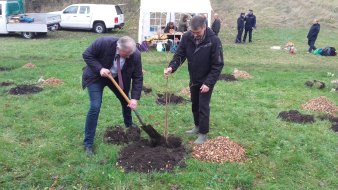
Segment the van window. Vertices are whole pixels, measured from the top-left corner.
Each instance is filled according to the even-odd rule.
[[[117,14],[118,15],[123,14],[123,13],[120,7],[119,6],[115,6]]]
[[[67,14],[76,14],[78,9],[78,6],[72,6],[68,8],[62,13]]]
[[[90,7],[88,6],[81,6],[80,9],[79,13],[82,14],[89,14],[90,12]]]

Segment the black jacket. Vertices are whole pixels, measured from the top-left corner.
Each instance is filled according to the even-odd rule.
[[[313,24],[310,29],[308,33],[307,38],[310,40],[316,40],[319,32],[320,30],[320,24],[316,23],[318,24]]]
[[[196,46],[195,44],[193,35],[191,31],[184,33],[179,44],[179,46],[172,60],[169,65],[173,70],[174,73],[182,63],[187,59],[188,61],[188,67],[190,78],[190,85],[195,84],[204,84],[208,86],[214,86],[217,81],[220,74],[224,65],[222,45],[220,40],[210,28],[207,28],[204,40],[200,44]]]
[[[84,51],[83,56],[84,61],[87,65],[83,72],[82,80],[82,84],[83,90],[92,83],[98,80],[108,80],[100,76],[100,71],[102,68],[111,69],[115,55],[116,51],[117,43],[118,38],[108,37],[101,37],[96,40]],[[131,83],[132,83],[131,99],[139,100],[141,95],[143,80],[142,68],[141,59],[141,53],[137,50],[128,58],[127,58],[122,70],[122,75],[124,87],[124,92],[129,92]]]
[[[249,15],[245,16],[245,28],[246,30],[250,30],[254,27],[256,27],[256,19],[255,15],[251,14],[253,15]]]
[[[216,35],[218,35],[219,31],[220,31],[221,25],[220,19],[215,19],[213,23],[212,24],[211,28]]]
[[[244,25],[245,21],[244,23],[244,17],[240,16],[237,20],[237,29],[239,30],[244,29]]]

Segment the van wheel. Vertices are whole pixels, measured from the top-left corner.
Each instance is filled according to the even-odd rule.
[[[21,34],[23,38],[27,39],[31,39],[34,38],[35,34],[36,33],[30,32],[22,32]]]
[[[93,26],[95,27],[93,28],[96,33],[105,33],[106,31],[106,29],[105,24],[101,23],[97,23]]]

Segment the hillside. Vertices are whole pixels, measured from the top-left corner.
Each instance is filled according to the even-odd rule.
[[[257,17],[257,27],[307,27],[314,18],[319,18],[323,27],[334,28],[338,27],[338,0],[323,0],[319,1],[313,0],[296,0],[298,1],[290,0],[239,0],[235,1],[223,0],[211,0],[214,11],[218,13],[225,24],[223,26],[232,28],[236,26],[236,19],[240,12],[247,12],[248,9],[253,9],[254,13]],[[26,1],[27,11],[43,12],[60,10],[70,4],[75,3],[88,2],[85,0],[52,0],[47,2],[44,0],[34,0],[30,1]],[[94,3],[126,4],[123,8],[126,13],[126,18],[128,22],[136,22],[137,18],[137,14],[139,7],[139,0],[91,0],[89,2]]]

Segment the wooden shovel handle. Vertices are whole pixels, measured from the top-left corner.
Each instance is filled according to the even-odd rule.
[[[128,104],[130,104],[130,101],[128,97],[121,88],[118,84],[114,79],[112,76],[113,75],[108,75],[108,78],[112,81],[114,85],[118,90],[121,94]]]

